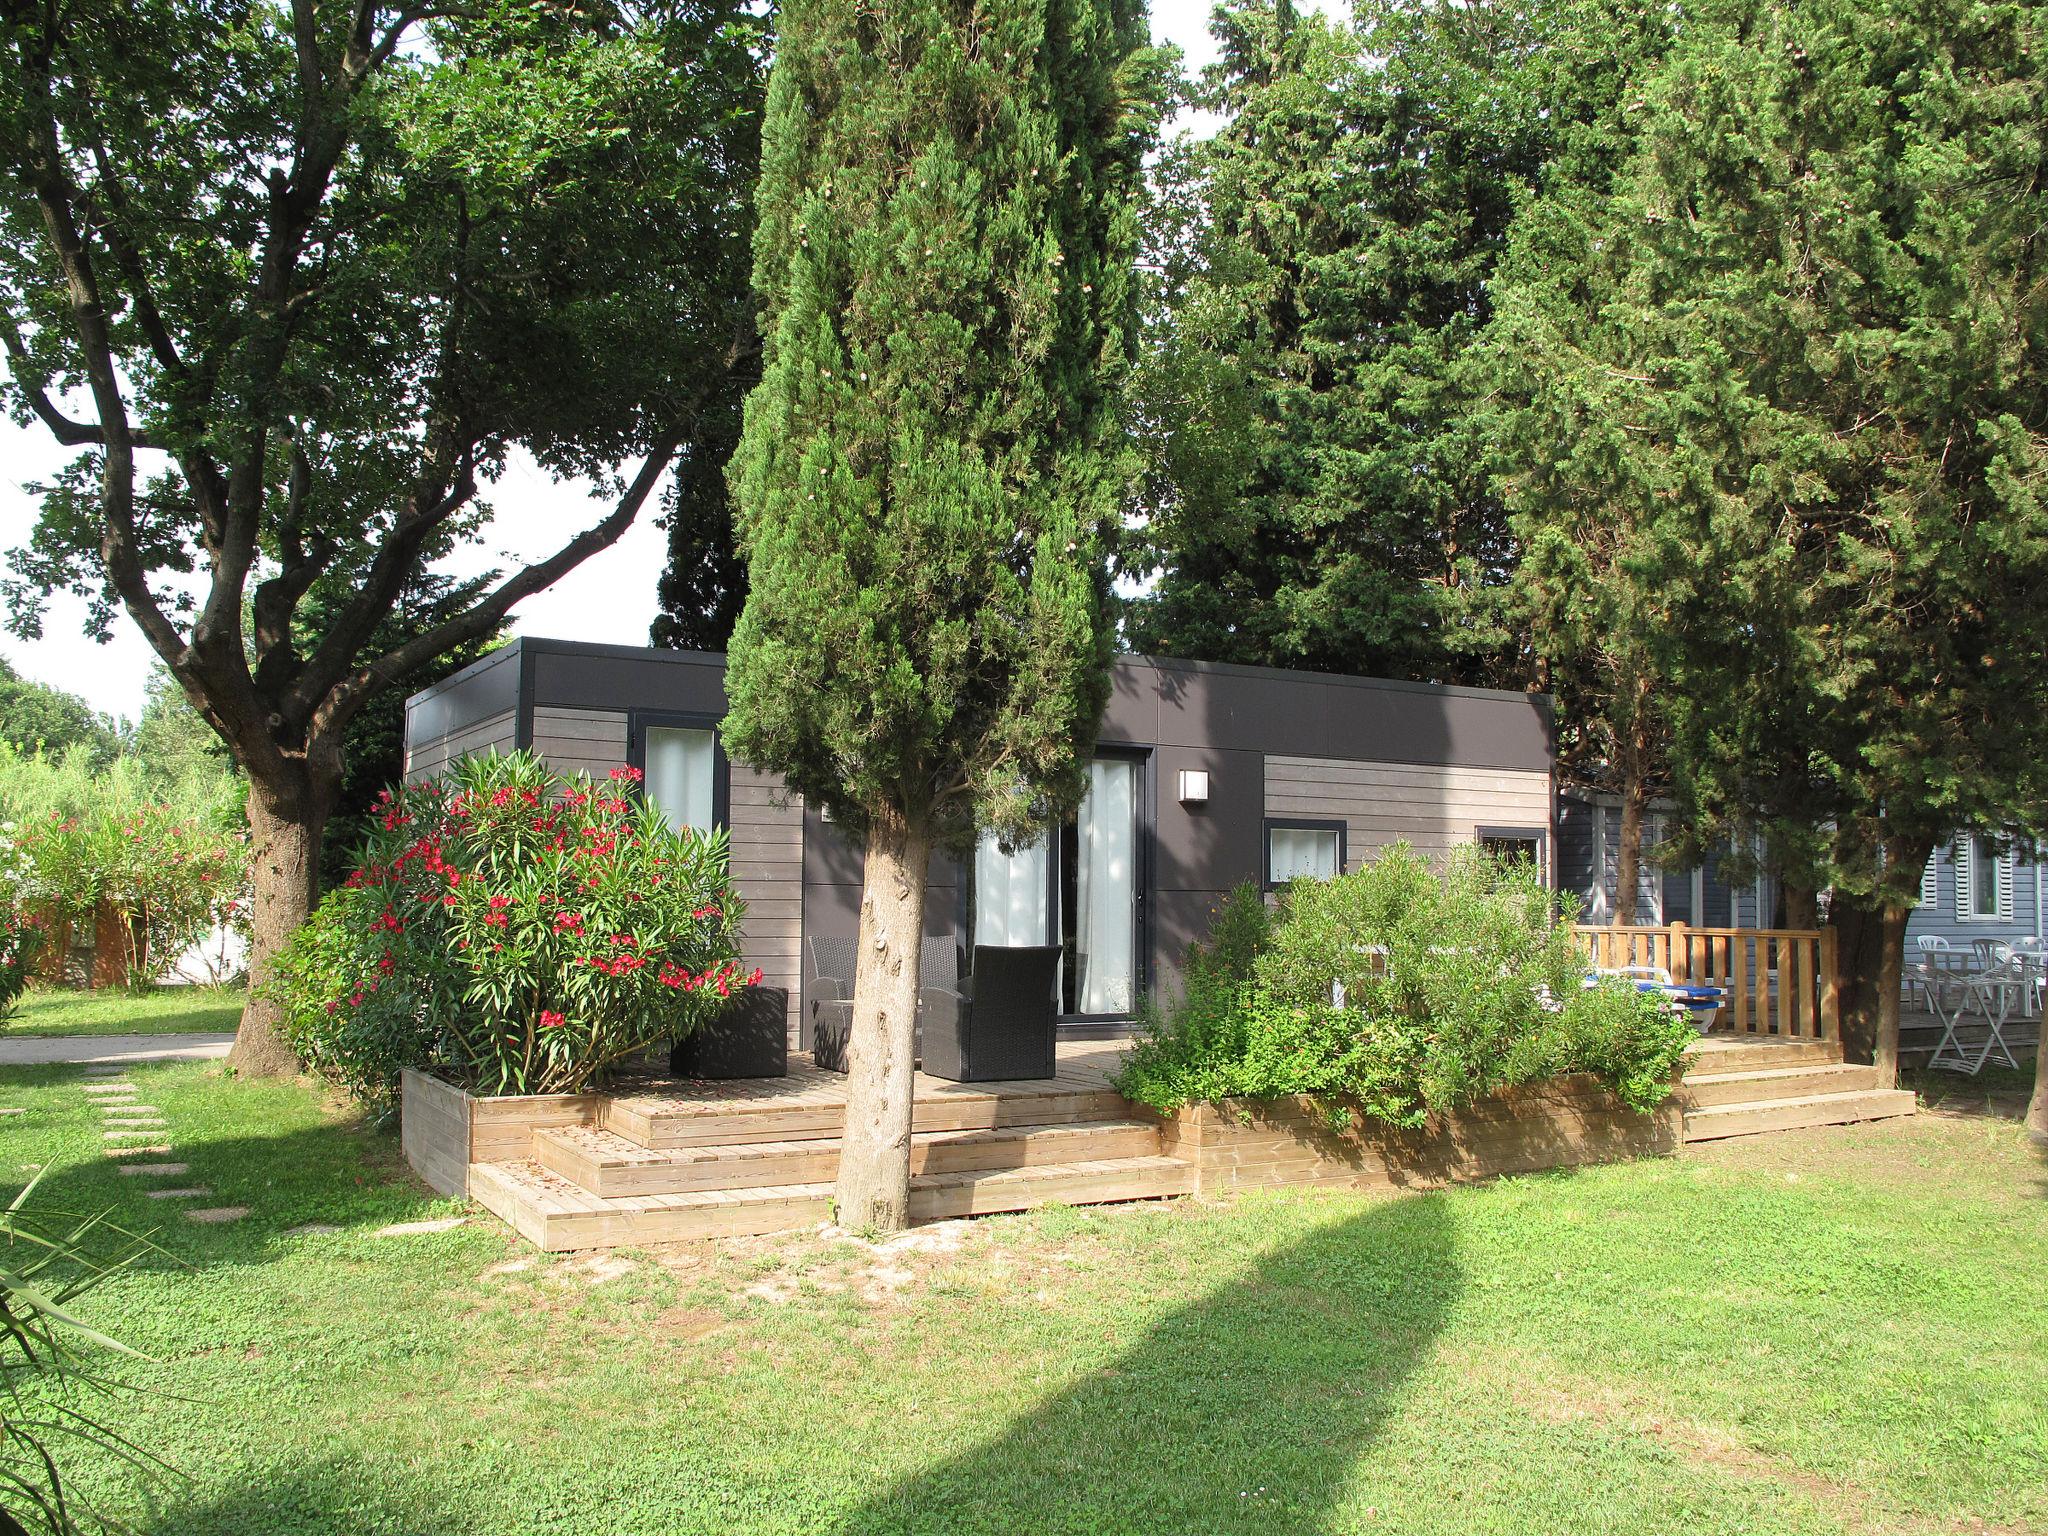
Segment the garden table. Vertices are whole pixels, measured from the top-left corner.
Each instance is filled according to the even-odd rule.
[[[1943,1025],[1943,1035],[1928,1063],[1931,1069],[1954,1071],[1974,1077],[1993,1059],[2016,1069],[2019,1063],[2001,1033],[2017,1003],[2024,1009],[2024,997],[2029,985],[2025,956],[2011,953],[1988,967],[1975,964],[1975,955],[1935,952],[1922,961],[1935,1014]],[[1971,1012],[1983,1016],[1987,1032],[1981,1047],[1972,1054],[1957,1038],[1957,1027]]]

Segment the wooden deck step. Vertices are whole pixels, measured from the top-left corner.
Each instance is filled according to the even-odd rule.
[[[1851,1123],[1913,1114],[1916,1107],[1916,1095],[1904,1090],[1869,1089],[1858,1091],[1754,1099],[1689,1110],[1685,1115],[1685,1141],[1690,1142],[1809,1127]]]
[[[1702,1073],[1688,1071],[1677,1094],[1680,1106],[1688,1111],[1732,1104],[1870,1090],[1881,1085],[1876,1067],[1834,1063],[1818,1063],[1755,1070]]]
[[[1839,1064],[1844,1058],[1839,1041],[1711,1035],[1689,1047],[1684,1058],[1686,1075],[1761,1070],[1820,1064]]]
[[[620,1096],[606,1102],[601,1127],[652,1151],[683,1147],[838,1138],[843,1131],[845,1112],[844,1100],[765,1099],[757,1102],[697,1102],[657,1096]],[[994,1091],[966,1088],[930,1095],[920,1093],[914,1105],[913,1134],[984,1130],[1033,1125],[1088,1123],[1128,1117],[1132,1106],[1119,1094],[1105,1087],[1057,1087],[1049,1082],[1041,1092]]]
[[[836,1177],[841,1142],[831,1137],[732,1144],[693,1145],[651,1149],[614,1132],[587,1127],[564,1127],[535,1134],[535,1161],[599,1198],[827,1182]],[[912,1140],[912,1175],[981,1171],[1119,1159],[1158,1154],[1162,1148],[1158,1122],[1125,1118],[1099,1121],[917,1133]]]
[[[828,1183],[598,1198],[534,1161],[475,1165],[470,1170],[470,1195],[545,1251],[561,1251],[757,1234],[801,1227],[829,1219],[832,1189]],[[1176,1158],[1154,1155],[1029,1167],[930,1174],[912,1179],[911,1219],[921,1221],[1021,1210],[1049,1203],[1087,1204],[1168,1197],[1191,1192],[1193,1168]]]

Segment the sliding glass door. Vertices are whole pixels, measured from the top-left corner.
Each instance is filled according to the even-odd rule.
[[[1017,946],[1057,943],[1062,949],[1060,992],[1062,1014],[1072,1017],[1127,1018],[1135,1011],[1143,984],[1145,848],[1145,761],[1140,757],[1103,756],[1089,764],[1087,790],[1076,819],[1052,836],[1007,854],[990,838],[977,849],[971,897],[970,924],[972,944]]]

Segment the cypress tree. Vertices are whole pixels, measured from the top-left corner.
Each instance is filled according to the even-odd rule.
[[[1136,195],[1158,118],[1161,72],[1139,0],[882,0],[869,6],[798,0],[784,5],[763,130],[754,277],[762,302],[763,369],[730,470],[750,590],[730,647],[728,745],[737,756],[775,772],[866,847],[847,1118],[837,1192],[841,1222],[890,1229],[906,1220],[917,966],[928,861],[934,850],[967,851],[982,832],[1024,838],[1077,805],[1106,689],[1114,626],[1106,559],[1132,471],[1117,408],[1132,334]]]

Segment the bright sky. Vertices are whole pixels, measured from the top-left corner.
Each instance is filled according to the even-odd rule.
[[[520,633],[616,644],[645,644],[656,609],[656,581],[666,559],[666,536],[647,513],[611,548],[593,557],[551,588],[516,607],[511,626]],[[85,605],[66,594],[51,599],[41,641],[26,642],[0,632],[0,651],[22,674],[83,695],[97,710],[131,718],[139,715],[154,653],[124,614],[108,644],[97,644],[84,634]],[[473,572],[494,567],[508,570],[542,557],[601,516],[609,505],[592,500],[585,484],[555,481],[528,462],[520,462],[488,495],[497,515],[482,545],[464,552],[449,568]],[[0,418],[0,556],[27,541],[37,509],[22,487],[49,476],[66,456],[40,427],[28,432]],[[1206,28],[1212,0],[1152,0],[1154,37],[1181,46],[1191,70],[1213,60],[1215,50]]]

